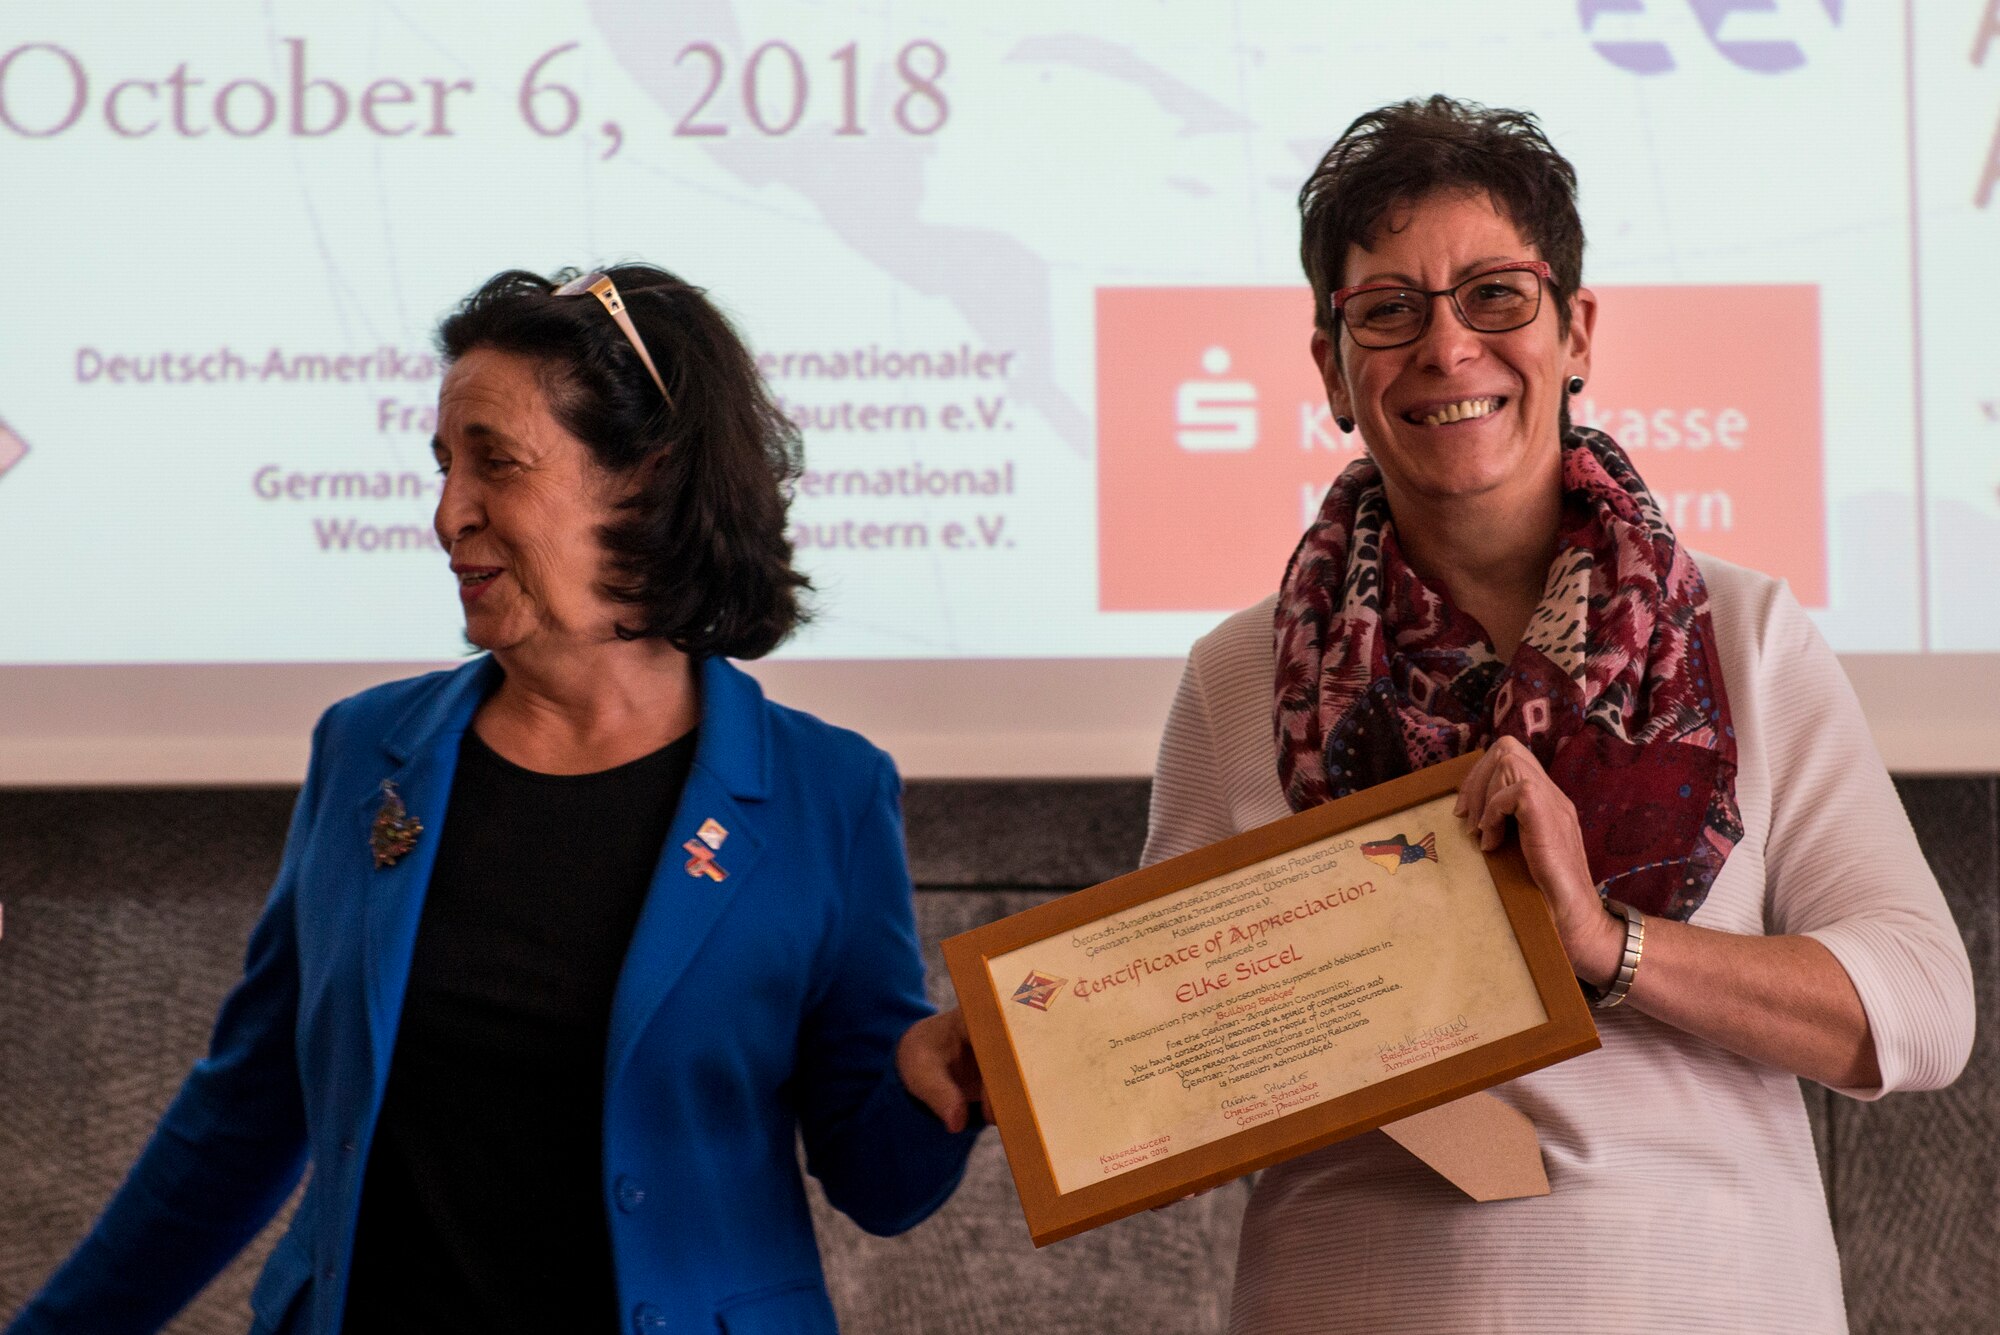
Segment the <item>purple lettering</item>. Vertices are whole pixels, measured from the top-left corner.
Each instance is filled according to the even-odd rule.
[[[300,137],[321,137],[332,133],[344,123],[348,114],[349,100],[346,90],[339,83],[322,79],[307,80],[305,73],[305,41],[298,38],[286,38],[285,43],[290,49],[290,92],[292,101],[290,123],[291,134]],[[307,126],[307,99],[315,89],[322,89],[332,96],[331,117],[317,128]]]
[[[475,87],[470,80],[460,80],[449,83],[436,79],[425,79],[424,83],[430,88],[432,95],[431,104],[432,112],[431,125],[425,132],[425,137],[451,137],[454,133],[446,124],[447,109],[446,101],[449,94],[455,92],[471,93]]]
[[[413,102],[414,94],[409,86],[395,79],[385,78],[368,85],[361,98],[360,117],[370,131],[382,137],[398,137],[408,134],[415,128],[414,123],[405,123],[395,129],[385,125],[380,118],[379,112],[382,105],[403,106]]]
[[[115,84],[106,95],[104,109],[106,121],[115,134],[128,138],[143,137],[153,132],[159,125],[157,117],[141,129],[132,129],[125,125],[120,116],[119,102],[126,90],[134,88],[144,89],[157,105],[159,95],[157,82],[144,80],[128,79]]]
[[[206,133],[206,129],[197,130],[190,127],[187,121],[187,93],[190,88],[204,84],[204,80],[189,78],[186,63],[182,62],[164,81],[174,92],[174,121],[177,132],[184,137],[198,137]]]
[[[1990,205],[1996,185],[2000,183],[2000,122],[1996,122],[1995,131],[1983,169],[1979,185],[1975,193],[1975,206],[1983,210]]]
[[[88,83],[84,70],[75,57],[64,48],[48,43],[29,43],[15,48],[0,58],[0,123],[25,138],[46,138],[62,133],[74,125],[81,114],[87,99]],[[66,65],[72,92],[70,105],[64,116],[46,128],[37,130],[24,127],[16,121],[8,104],[6,93],[7,79],[18,57],[36,50],[49,51]]]
[[[254,79],[233,80],[222,87],[216,98],[214,110],[217,122],[225,132],[235,137],[254,137],[267,131],[275,120],[277,113],[277,99],[270,89]],[[230,113],[231,99],[242,89],[251,89],[262,104],[262,113],[254,125],[246,128],[233,123]]]

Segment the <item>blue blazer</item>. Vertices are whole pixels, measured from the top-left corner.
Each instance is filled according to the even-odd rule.
[[[892,1058],[902,1031],[927,1012],[892,762],[860,736],[766,701],[754,680],[721,659],[701,663],[702,716],[696,757],[617,984],[605,1058],[603,1194],[622,1309],[634,1332],[832,1332],[835,1328],[796,1159],[795,1133],[831,1202],[871,1233],[894,1234],[926,1218],[958,1185],[976,1129],[953,1136],[900,1085]],[[426,887],[440,840],[461,736],[501,671],[484,656],[458,669],[382,686],[335,705],[320,721],[277,881],[248,947],[245,975],[222,1006],[208,1056],[195,1067],[125,1182],[81,1246],[9,1327],[15,1335],[115,1335],[160,1327],[256,1234],[312,1166],[303,1202],[252,1293],[256,1334],[339,1332],[365,1165],[386,1082]],[[377,870],[368,841],[389,778],[424,831],[408,855]],[[719,857],[728,879],[689,875],[682,846],[711,817],[729,831]]]

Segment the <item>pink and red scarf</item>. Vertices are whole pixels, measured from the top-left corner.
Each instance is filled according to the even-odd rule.
[[[1302,810],[1513,735],[1527,744],[1577,809],[1593,879],[1602,893],[1650,913],[1685,920],[1699,907],[1743,829],[1734,791],[1737,754],[1702,576],[1624,453],[1602,432],[1573,427],[1562,450],[1563,517],[1541,603],[1511,661],[1502,664],[1479,626],[1412,570],[1399,549],[1378,468],[1365,457],[1342,472],[1291,559],[1276,608],[1276,716],[1280,777],[1293,810]]]

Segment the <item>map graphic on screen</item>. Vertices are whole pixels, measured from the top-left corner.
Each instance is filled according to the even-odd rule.
[[[783,654],[801,660],[1174,658],[1223,614],[1269,594],[1320,495],[1361,446],[1331,419],[1308,352],[1312,307],[1297,261],[1297,188],[1330,141],[1361,111],[1432,91],[1534,111],[1579,171],[1587,281],[1601,299],[1592,378],[1571,412],[1621,441],[1691,547],[1782,576],[1843,654],[2000,653],[2000,319],[2000,20],[1986,1],[1699,0],[1259,6],[882,3],[569,0],[508,15],[467,4],[168,8],[118,2],[0,18],[0,244],[18,263],[0,339],[0,664],[424,662],[460,655],[456,596],[432,529],[436,320],[494,271],[647,259],[702,285],[737,323],[807,447],[791,532],[822,614]]]

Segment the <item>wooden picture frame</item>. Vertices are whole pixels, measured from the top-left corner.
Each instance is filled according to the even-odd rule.
[[[1036,1247],[1160,1205],[1598,1047],[1596,1030],[1546,904],[1513,840],[1485,855],[1450,815],[1448,801],[1480,753],[1472,753],[1154,865],[948,939],[942,946]],[[1456,1016],[1410,1030],[1408,1017]],[[1393,840],[1374,828],[1397,823]]]

